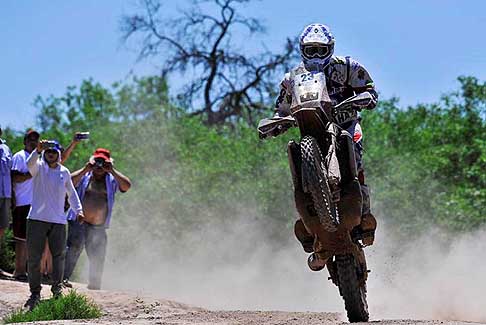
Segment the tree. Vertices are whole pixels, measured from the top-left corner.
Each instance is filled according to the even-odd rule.
[[[161,3],[157,0],[140,0],[143,10],[141,14],[126,15],[122,19],[121,30],[125,42],[134,37],[140,37],[142,42],[139,52],[139,59],[162,56],[165,62],[161,74],[184,73],[190,68],[201,76],[189,80],[180,96],[192,115],[202,115],[209,125],[221,124],[226,121],[243,118],[251,124],[255,123],[255,114],[266,109],[269,102],[269,96],[274,94],[275,80],[271,78],[274,73],[286,70],[296,54],[292,40],[287,39],[284,50],[281,54],[274,54],[267,50],[252,56],[241,50],[237,50],[232,38],[233,32],[240,33],[246,29],[251,34],[264,32],[264,28],[257,19],[242,16],[237,13],[237,7],[251,0],[204,0],[194,1],[190,10],[182,11],[180,16],[172,20],[161,17]],[[203,9],[200,4],[206,4],[216,8],[217,15]]]
[[[42,137],[48,139],[55,139],[65,146],[69,144],[74,133],[80,131],[90,131],[90,140],[82,142],[73,153],[67,163],[69,167],[79,168],[96,147],[106,147],[116,152],[124,152],[127,146],[135,146],[141,141],[135,133],[144,138],[149,136],[142,125],[148,121],[158,121],[160,117],[178,117],[178,112],[168,104],[167,85],[166,80],[155,75],[141,78],[134,77],[127,82],[116,83],[111,87],[105,87],[91,79],[83,81],[80,86],[70,86],[62,96],[51,95],[46,97],[37,96],[34,103],[38,110],[37,121]],[[124,155],[130,157],[136,156],[138,152],[132,150]],[[143,130],[137,131],[138,127]]]
[[[91,80],[84,80],[78,88],[74,86],[68,87],[66,92],[62,97],[51,96],[44,98],[38,95],[33,104],[41,111],[37,117],[38,123],[42,132],[50,131],[54,136],[60,136],[67,132],[72,132],[76,130],[89,130],[97,125],[103,125],[109,123],[116,114],[116,107],[114,98],[110,90]]]
[[[397,220],[402,228],[410,227],[415,228],[419,222],[433,222],[450,228],[463,229],[471,229],[486,222],[484,207],[486,203],[486,176],[484,172],[486,168],[486,121],[484,117],[486,104],[486,83],[482,83],[472,77],[459,77],[460,89],[453,93],[444,95],[440,103],[414,106],[404,109],[397,106],[396,100],[382,102],[374,112],[363,112],[363,125],[366,153],[364,158],[368,175],[373,181],[375,196],[379,211],[391,219]]]

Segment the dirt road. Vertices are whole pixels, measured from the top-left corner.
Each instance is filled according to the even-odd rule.
[[[147,296],[140,296],[135,293],[114,291],[89,291],[82,285],[74,285],[78,291],[86,294],[102,307],[104,315],[101,319],[85,321],[72,321],[44,322],[50,324],[162,324],[166,325],[173,324],[206,324],[231,325],[235,324],[254,325],[266,324],[277,325],[330,324],[342,324],[345,316],[335,313],[288,312],[270,311],[212,311],[163,299]],[[0,314],[2,318],[13,310],[22,306],[29,294],[28,284],[5,280],[0,280]],[[383,320],[372,322],[378,324],[472,324],[474,323],[434,321],[397,320]],[[43,298],[49,298],[49,288],[44,285]]]

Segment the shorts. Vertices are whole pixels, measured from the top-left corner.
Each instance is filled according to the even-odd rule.
[[[3,229],[8,228],[9,224],[10,201],[10,198],[0,198],[0,229]]]
[[[16,206],[13,211],[12,213],[13,225],[13,229],[14,239],[22,241],[26,241],[26,225],[27,217],[30,211],[30,205],[25,205],[23,206]]]

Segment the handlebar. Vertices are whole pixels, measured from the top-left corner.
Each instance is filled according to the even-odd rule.
[[[351,97],[338,104],[334,106],[334,109],[348,108],[349,106],[360,108],[364,108],[370,105],[370,104],[373,100],[373,98],[371,94],[367,91],[362,93],[361,93]]]
[[[293,117],[289,116],[281,117],[276,116],[271,118],[267,118],[260,120],[258,127],[259,137],[260,139],[264,139],[271,136],[275,137],[285,132],[290,128],[296,126],[296,121]]]

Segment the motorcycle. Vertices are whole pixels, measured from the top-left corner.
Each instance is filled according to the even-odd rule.
[[[362,212],[362,197],[356,164],[353,135],[340,126],[351,123],[358,118],[357,108],[366,107],[373,98],[367,91],[351,97],[337,105],[333,105],[327,91],[325,74],[321,72],[313,73],[299,66],[291,72],[292,100],[290,107],[290,115],[283,117],[278,116],[261,120],[258,126],[259,137],[263,139],[279,135],[292,127],[298,127],[301,135],[300,142],[290,141],[288,145],[288,157],[294,188],[295,203],[300,216],[295,226],[295,233],[307,253],[311,253],[307,263],[312,270],[318,271],[327,266],[331,281],[338,287],[350,322],[368,321],[369,315],[366,297],[367,292],[366,283],[369,271],[367,265],[359,230]]]

